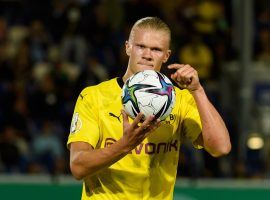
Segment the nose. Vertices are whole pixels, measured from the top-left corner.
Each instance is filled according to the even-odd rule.
[[[151,49],[149,48],[145,48],[143,52],[142,57],[147,60],[152,60],[152,58]]]

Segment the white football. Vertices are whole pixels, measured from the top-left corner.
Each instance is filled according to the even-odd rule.
[[[134,119],[140,111],[142,112],[146,118],[151,115],[154,115],[157,119],[164,120],[171,112],[174,106],[175,102],[175,91],[172,82],[163,74],[159,72],[152,70],[139,71],[128,79],[126,81],[122,89],[122,102],[124,109],[129,116]]]

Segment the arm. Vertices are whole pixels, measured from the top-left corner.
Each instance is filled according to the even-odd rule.
[[[91,176],[104,168],[108,167],[122,158],[129,152],[133,149],[147,137],[149,133],[155,130],[159,125],[159,120],[155,120],[154,116],[148,117],[140,126],[139,123],[143,118],[143,114],[140,113],[134,120],[132,124],[129,123],[127,114],[122,110],[123,120],[123,137],[119,140],[113,144],[107,147],[100,149],[93,149],[93,147],[87,143],[83,142],[75,142],[71,143],[70,148],[70,168],[73,175],[76,179],[81,179],[87,176]]]
[[[201,120],[202,124],[202,134],[197,138],[196,142],[204,147],[212,156],[216,157],[227,154],[231,151],[231,145],[228,131],[225,124],[217,111],[208,99],[203,88],[199,82],[197,71],[189,65],[173,64],[167,67],[171,69],[176,69],[175,73],[170,76],[180,87],[188,89],[193,96],[197,106]]]
[[[193,96],[197,105],[198,110],[201,118],[202,126],[202,135],[199,137],[197,142],[205,148],[212,156],[216,157],[227,154],[229,153],[231,149],[231,145],[228,131],[225,124],[217,111],[208,99],[202,87],[199,88],[199,89],[192,92],[191,93]]]

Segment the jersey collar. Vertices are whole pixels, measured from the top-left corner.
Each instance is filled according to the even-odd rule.
[[[123,80],[121,79],[123,78],[117,77],[117,82],[120,88],[122,88],[124,84]]]

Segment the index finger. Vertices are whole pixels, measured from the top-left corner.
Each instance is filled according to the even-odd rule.
[[[173,63],[175,64],[171,64],[167,66],[169,70],[170,69],[178,69],[184,66],[184,64],[179,64]]]

